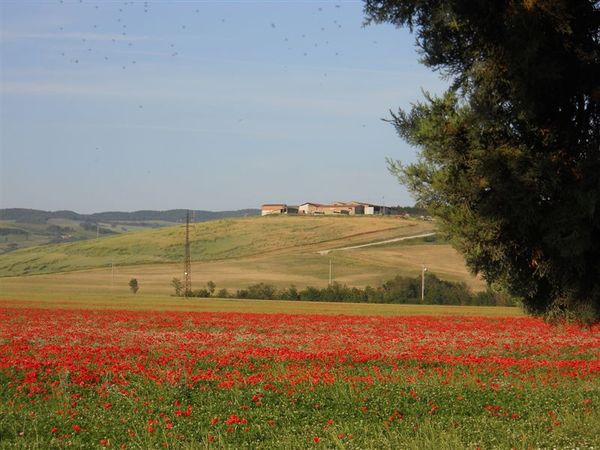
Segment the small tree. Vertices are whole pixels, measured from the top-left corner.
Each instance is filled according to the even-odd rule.
[[[183,285],[180,279],[175,277],[174,277],[171,282],[171,284],[175,290],[175,294],[176,296],[180,296],[182,295]]]
[[[212,280],[208,282],[207,283],[207,288],[211,296],[215,291],[216,287],[216,285]]]
[[[132,278],[129,282],[128,284],[130,289],[132,292],[132,293],[136,294],[139,289],[139,287],[138,282],[136,278]]]

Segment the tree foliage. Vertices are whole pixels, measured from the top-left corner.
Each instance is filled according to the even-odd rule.
[[[412,304],[458,305],[514,306],[516,301],[505,294],[489,290],[481,292],[473,293],[465,283],[442,280],[428,271],[425,277],[425,294],[423,302],[421,298],[421,276],[411,277],[398,276],[376,287],[367,286],[363,288],[349,286],[335,282],[325,287],[308,286],[300,290],[294,285],[280,289],[270,284],[262,282],[251,285],[244,289],[239,289],[230,293],[227,289],[220,290],[217,294],[217,298],[231,298],[246,299],[341,302]],[[209,292],[204,289],[192,292],[194,297],[209,297]]]
[[[135,294],[138,292],[139,288],[138,280],[135,278],[131,278],[128,284],[128,285],[132,293]]]
[[[410,166],[389,159],[390,169],[412,192],[420,206],[428,208],[464,255],[470,268],[484,276],[488,282],[507,287],[511,294],[522,297],[525,305],[531,313],[570,314],[590,321],[600,318],[600,2],[587,0],[468,1],[464,0],[367,0],[364,7],[368,22],[387,22],[414,30],[423,63],[451,79],[451,88],[442,96],[425,95],[425,100],[412,106],[412,110],[393,113],[391,119],[401,137],[420,149],[419,160]]]
[[[175,292],[175,296],[181,296],[184,288],[182,281],[178,278],[177,277],[173,277],[171,282],[171,286],[174,288]]]

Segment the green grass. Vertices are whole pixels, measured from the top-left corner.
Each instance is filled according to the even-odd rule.
[[[35,223],[19,222],[12,220],[0,220],[0,228],[18,229],[27,232],[27,235],[13,233],[0,236],[0,254],[7,253],[17,250],[55,243],[68,243],[94,239],[98,236],[96,228],[84,229],[80,221],[63,218],[52,218],[43,223]],[[146,230],[159,227],[174,226],[174,222],[158,221],[152,221],[134,222],[113,222],[109,223],[99,222],[98,224],[102,230],[107,230],[115,234],[120,234]],[[56,230],[56,226],[63,228],[63,230]]]
[[[217,284],[217,288],[240,289],[259,282],[265,282],[283,288],[293,284],[299,288],[310,286],[327,286],[331,259],[334,281],[353,286],[376,286],[398,275],[415,276],[420,273],[422,263],[426,264],[430,271],[445,279],[465,282],[475,291],[485,289],[483,281],[472,276],[466,268],[462,257],[448,245],[431,242],[412,243],[405,241],[344,251],[334,251],[327,255],[318,254],[321,250],[378,241],[430,231],[433,226],[427,222],[379,218],[316,217],[268,217],[225,220],[195,224],[192,230],[192,275],[194,288],[202,288],[210,279]],[[171,278],[182,276],[183,226],[144,231],[71,244],[46,246],[19,251],[0,256],[0,294],[2,298],[31,299],[104,298],[128,293],[127,284],[131,278],[138,278],[142,295],[167,296],[172,293]]]
[[[569,339],[567,330],[555,329],[548,334],[564,345],[553,346],[534,331],[519,334],[523,321],[502,319],[418,318],[414,321],[374,318],[271,317],[256,315],[209,315],[14,309],[3,315],[4,349],[0,374],[0,448],[99,448],[103,446],[148,449],[161,448],[294,449],[317,448],[365,449],[480,449],[597,448],[600,419],[600,387],[597,372],[567,368],[571,358],[594,358],[597,346],[591,329]],[[226,302],[237,305],[235,311],[267,312],[251,305],[282,305],[284,312],[295,312],[291,302]],[[514,366],[502,363],[502,359],[564,361],[566,366]],[[484,358],[485,362],[472,364],[443,358],[462,355]],[[482,347],[468,347],[471,338],[488,337]],[[440,307],[442,314],[470,310],[466,308]],[[427,358],[438,353],[440,343],[444,349],[440,360]],[[346,313],[355,305],[333,305]],[[425,307],[411,307],[414,313],[427,314]],[[378,305],[360,305],[374,312]],[[331,333],[338,319],[341,325]],[[212,300],[205,304],[224,303]]]
[[[256,388],[220,390],[208,384],[190,390],[184,386],[158,386],[143,380],[135,380],[125,390],[136,395],[120,395],[117,389],[108,389],[102,398],[94,390],[61,385],[53,391],[52,398],[41,406],[24,401],[22,409],[18,410],[6,403],[0,409],[3,417],[0,428],[6,437],[5,445],[15,448],[20,442],[28,448],[73,447],[84,448],[101,447],[97,444],[104,438],[116,447],[124,442],[131,448],[259,448],[303,449],[310,448],[372,449],[469,449],[592,448],[596,445],[599,415],[597,407],[590,413],[584,413],[580,403],[587,396],[598,402],[598,389],[584,383],[576,383],[555,388],[511,390],[499,394],[463,386],[443,386],[420,380],[412,383],[361,385],[362,393],[348,384],[320,385],[289,395]],[[497,417],[486,413],[484,406],[510,404],[508,417]],[[190,417],[174,415],[174,403],[183,399],[184,405],[193,405]],[[552,426],[553,419],[547,415],[549,410],[559,411],[559,426]],[[225,422],[233,414],[247,421],[229,426]],[[56,414],[56,411],[77,409],[77,417]],[[254,394],[262,394],[260,407],[251,401]],[[402,418],[388,422],[394,411],[401,411]],[[69,407],[73,395],[80,395],[74,408]],[[433,415],[429,413],[431,400],[438,408]],[[408,391],[418,392],[419,400],[412,400]],[[165,416],[174,426],[167,430]],[[73,424],[80,425],[81,431],[73,432]],[[31,413],[36,419],[23,420]],[[4,393],[4,400],[15,401]],[[112,406],[106,410],[101,406],[107,403]],[[511,419],[510,414],[517,414],[519,419]],[[220,420],[214,424],[210,423],[214,417]],[[457,402],[463,396],[467,401]],[[368,408],[364,413],[361,404]]]
[[[0,255],[12,251],[13,247],[20,248],[24,248],[33,247],[45,244],[52,238],[47,231],[47,225],[37,224],[22,224],[11,221],[0,220],[0,228],[21,230],[27,233],[27,235],[19,234],[9,234],[0,236]]]
[[[253,256],[302,248],[308,251],[337,246],[371,242],[388,238],[415,234],[432,229],[431,223],[383,218],[293,217],[269,217],[263,218],[232,219],[193,224],[190,231],[191,249],[194,261],[210,261]],[[183,250],[184,226],[167,227],[79,242],[24,249],[0,256],[0,276],[12,276],[71,271],[110,265],[163,263],[181,260]]]
[[[96,230],[86,230],[80,225],[80,221],[76,221],[67,219],[49,219],[47,223],[22,223],[10,220],[0,220],[0,228],[18,229],[27,232],[27,235],[11,234],[4,236],[0,236],[0,255],[14,251],[13,246],[21,250],[43,245],[50,244],[54,242],[75,242],[95,238],[97,234]],[[99,226],[103,229],[107,229],[115,233],[121,233],[125,231],[118,227],[113,227],[109,224],[99,222]],[[63,228],[67,227],[71,230],[60,230],[52,229],[52,226],[58,226]]]

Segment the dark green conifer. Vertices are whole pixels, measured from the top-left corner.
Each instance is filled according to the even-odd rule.
[[[521,296],[528,311],[536,314],[565,315],[588,321],[597,321],[600,316],[600,2],[587,0],[472,1],[468,0],[366,0],[365,9],[368,22],[386,22],[408,27],[415,32],[423,63],[449,77],[452,82],[450,89],[440,97],[428,95],[409,110],[393,114],[390,120],[404,139],[421,150],[418,162],[408,165],[390,159],[389,167],[411,191],[420,205],[429,209],[466,259],[468,266],[494,284],[506,287],[514,295]]]

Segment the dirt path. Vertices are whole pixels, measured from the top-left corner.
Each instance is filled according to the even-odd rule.
[[[355,249],[373,246],[380,245],[402,241],[406,240],[422,238],[432,236],[436,234],[436,232],[431,232],[417,235],[401,237],[386,240],[364,244],[352,246],[329,249],[316,252],[322,255],[326,255],[333,251],[338,251]]]

